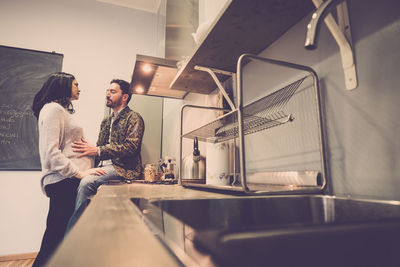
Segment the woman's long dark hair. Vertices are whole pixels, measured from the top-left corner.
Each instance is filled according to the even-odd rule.
[[[45,104],[52,102],[56,102],[68,109],[69,113],[73,113],[74,111],[72,104],[70,101],[72,90],[72,83],[76,78],[71,74],[63,72],[52,73],[43,85],[39,92],[35,96],[33,102],[32,109],[36,118],[38,118],[41,110]]]

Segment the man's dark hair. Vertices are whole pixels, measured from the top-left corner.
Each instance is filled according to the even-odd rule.
[[[120,87],[122,91],[123,94],[128,94],[128,98],[126,104],[127,106],[131,98],[132,94],[130,90],[130,85],[127,81],[119,79],[114,79],[109,83],[117,83]]]
[[[40,90],[35,96],[33,102],[32,109],[36,118],[38,118],[41,110],[45,104],[52,102],[56,102],[69,110],[70,114],[74,112],[72,104],[70,100],[72,92],[72,83],[76,78],[71,74],[63,72],[58,72],[50,75]]]

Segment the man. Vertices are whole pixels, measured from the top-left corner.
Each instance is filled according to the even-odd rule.
[[[106,106],[112,108],[112,114],[103,119],[97,143],[97,146],[92,145],[84,139],[80,142],[75,142],[73,146],[75,152],[82,153],[77,157],[90,156],[96,156],[96,167],[100,161],[101,175],[90,175],[83,178],[80,183],[76,200],[74,213],[70,220],[67,231],[73,226],[88,204],[90,196],[96,194],[98,187],[103,184],[111,180],[119,180],[140,178],[142,172],[141,147],[142,139],[145,127],[142,117],[127,106],[131,98],[132,94],[129,89],[129,83],[123,80],[115,79],[111,81],[106,94]]]

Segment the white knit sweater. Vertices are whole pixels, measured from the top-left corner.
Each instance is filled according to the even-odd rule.
[[[80,141],[82,137],[84,137],[82,127],[72,118],[74,117],[58,103],[53,102],[44,105],[40,112],[38,120],[39,136],[39,149],[42,169],[42,189],[47,184],[53,183],[64,178],[72,177],[77,174],[78,171],[85,171],[93,166],[93,157],[84,157],[78,158],[79,153],[73,151],[72,145],[74,141]],[[43,181],[50,174],[58,174],[61,178],[50,181]]]

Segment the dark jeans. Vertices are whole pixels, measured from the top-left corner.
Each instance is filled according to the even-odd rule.
[[[80,179],[74,178],[67,178],[54,184],[47,185],[45,188],[46,192],[50,199],[49,211],[47,218],[46,228],[38,255],[32,267],[43,266],[51,256],[63,239],[68,222],[74,210],[75,202],[77,191],[80,181]]]

